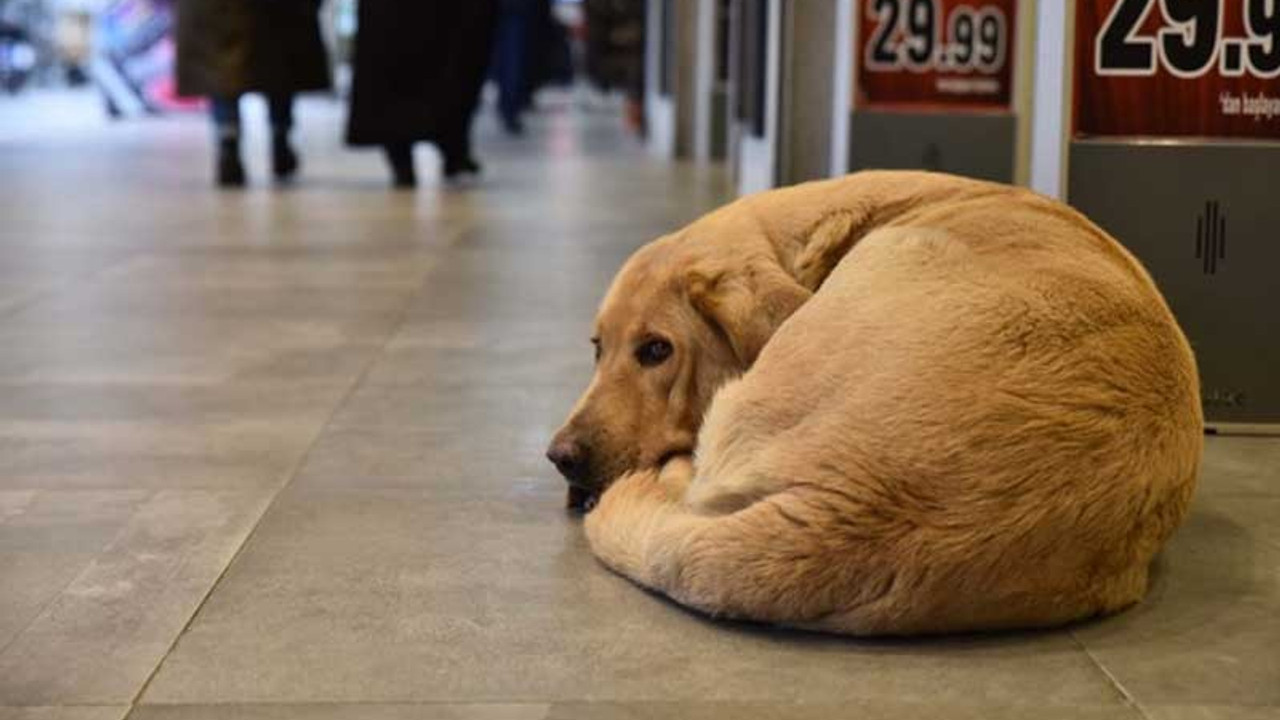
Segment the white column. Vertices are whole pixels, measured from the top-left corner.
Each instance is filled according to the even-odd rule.
[[[1074,10],[1074,3],[1068,3],[1063,0],[1045,0],[1037,3],[1036,22],[1036,56],[1032,108],[1030,182],[1032,189],[1049,196],[1063,198],[1065,188],[1067,135],[1070,125],[1070,112],[1071,103],[1067,49],[1070,38],[1069,9]]]
[[[832,94],[833,104],[830,173],[833,177],[849,173],[849,146],[850,116],[852,105],[852,89],[855,66],[855,53],[854,48],[855,0],[836,0],[836,36]]]
[[[713,112],[712,103],[714,92],[717,52],[716,41],[716,0],[696,0],[698,4],[696,38],[694,113],[694,159],[699,162],[709,162],[711,158]]]
[[[646,64],[645,98],[649,150],[660,157],[669,158],[674,157],[675,147],[675,122],[673,97],[663,97],[660,92],[662,67],[663,35],[668,28],[663,17],[663,3],[659,0],[653,0],[647,3],[645,60]]]

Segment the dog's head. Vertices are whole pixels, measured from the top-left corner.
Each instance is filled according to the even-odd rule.
[[[703,416],[715,392],[724,382],[749,368],[776,328],[811,295],[780,267],[765,241],[733,243],[707,237],[709,233],[732,231],[712,216],[679,233],[651,243],[635,253],[618,273],[598,312],[592,342],[597,360],[593,379],[551,444],[547,455],[580,495],[597,493],[625,472],[662,466],[669,458],[692,453]]]

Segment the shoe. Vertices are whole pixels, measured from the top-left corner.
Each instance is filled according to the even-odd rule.
[[[216,174],[216,183],[219,188],[240,188],[245,187],[247,180],[245,170],[240,158],[238,142],[224,140],[220,143]]]
[[[417,183],[416,172],[411,168],[406,171],[401,171],[397,170],[393,172],[393,179],[392,184],[395,189],[413,189],[417,187]]]
[[[392,180],[394,188],[403,189],[411,189],[417,187],[417,181],[411,145],[389,145],[384,148],[389,165],[392,171]]]
[[[272,162],[273,174],[278,181],[288,181],[296,175],[300,165],[298,156],[289,143],[287,136],[277,135],[272,138]]]
[[[446,158],[443,171],[446,180],[456,179],[464,174],[478,175],[482,172],[482,168],[474,158],[468,155],[457,158]]]

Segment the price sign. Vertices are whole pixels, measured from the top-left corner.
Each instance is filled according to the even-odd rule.
[[[1076,41],[1075,132],[1077,136],[1139,136],[1245,138],[1280,138],[1280,0],[1077,0]]]
[[[890,108],[894,107],[987,110],[1007,110],[1010,105],[1017,0],[860,0],[859,58],[855,105],[866,108]]]

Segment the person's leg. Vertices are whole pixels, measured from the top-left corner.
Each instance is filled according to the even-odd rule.
[[[462,173],[478,173],[482,170],[472,153],[471,126],[480,98],[494,44],[497,16],[497,6],[493,0],[473,0],[463,18],[457,40],[450,51],[451,59],[450,66],[451,74],[457,78],[457,101],[451,106],[446,118],[440,140],[441,149],[445,160],[444,174],[449,178]]]
[[[451,179],[466,173],[478,174],[483,170],[472,154],[470,138],[469,118],[466,118],[463,124],[455,126],[446,132],[440,133],[437,143],[439,149],[443,157],[443,171],[446,179]]]
[[[239,104],[239,98],[235,96],[211,96],[210,101],[211,116],[219,141],[229,139],[238,142],[241,130],[241,122]]]
[[[286,135],[291,131],[294,121],[293,109],[294,103],[294,95],[290,92],[271,93],[267,96],[269,111],[269,116],[273,134]]]
[[[384,150],[393,175],[393,185],[398,188],[416,188],[417,182],[412,149],[412,144],[408,142],[393,142],[384,145]]]
[[[272,156],[273,172],[276,178],[282,180],[291,178],[298,171],[299,159],[289,141],[289,134],[293,126],[293,112],[294,96],[290,93],[271,93],[267,96],[272,134]]]
[[[241,122],[239,107],[239,98],[235,96],[215,96],[210,98],[211,115],[215,128],[218,146],[217,172],[216,181],[220,187],[240,187],[246,184],[246,176],[240,157]]]
[[[509,133],[519,134],[524,130],[520,117],[522,109],[526,79],[527,30],[528,18],[523,9],[503,8],[498,23],[497,71],[496,76],[499,87],[499,112],[504,126]]]
[[[519,101],[521,113],[534,110],[534,94],[539,87],[550,79],[547,74],[549,69],[548,62],[554,38],[554,23],[551,0],[531,0],[525,24],[524,55],[522,59],[522,65],[525,69],[521,82]]]

